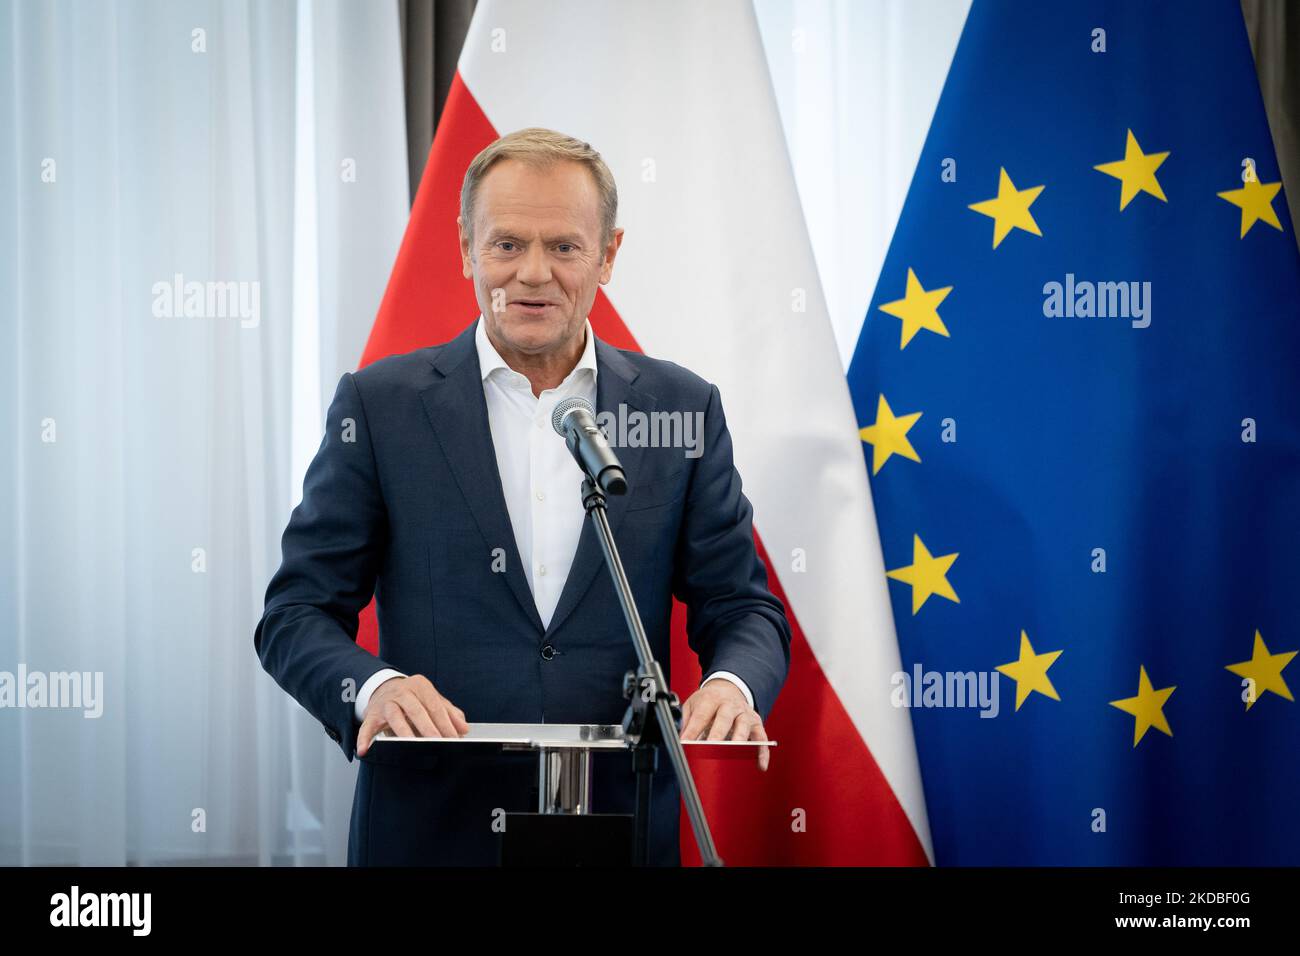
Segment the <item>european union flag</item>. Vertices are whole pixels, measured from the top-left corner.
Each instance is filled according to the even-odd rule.
[[[1238,2],[1048,4],[974,1],[848,374],[877,514],[905,670],[886,691],[911,709],[938,864],[1220,865],[1300,864],[1300,663],[1300,261]]]

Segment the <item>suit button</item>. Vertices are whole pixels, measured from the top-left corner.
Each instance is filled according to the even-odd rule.
[[[552,660],[556,653],[555,648],[549,643],[541,646],[541,655],[544,660]]]

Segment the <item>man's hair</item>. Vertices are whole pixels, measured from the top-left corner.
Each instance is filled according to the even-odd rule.
[[[561,161],[573,161],[585,165],[593,176],[600,196],[601,244],[603,249],[611,241],[615,227],[618,201],[614,178],[599,153],[588,143],[546,128],[533,127],[515,131],[496,140],[480,152],[468,166],[461,190],[460,211],[466,234],[473,241],[473,208],[479,183],[494,164],[505,159],[515,159],[538,169],[546,169]]]

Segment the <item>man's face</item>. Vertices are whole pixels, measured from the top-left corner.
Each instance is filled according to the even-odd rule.
[[[623,230],[617,229],[608,246],[601,248],[600,197],[594,178],[583,164],[566,161],[538,169],[512,159],[498,161],[480,181],[474,204],[473,240],[467,234],[466,224],[458,217],[464,277],[474,279],[477,300],[487,326],[487,331],[497,349],[532,356],[565,352],[581,342],[584,322],[594,301],[597,285],[608,282]]]

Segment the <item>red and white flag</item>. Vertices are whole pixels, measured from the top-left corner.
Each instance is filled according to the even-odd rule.
[[[748,761],[692,761],[720,854],[730,865],[926,865],[932,853],[909,713],[890,704],[891,676],[900,670],[900,659],[858,430],[797,194],[754,12],[749,1],[623,3],[484,0],[478,3],[398,257],[361,363],[449,340],[479,314],[472,285],[461,273],[456,224],[462,178],[471,158],[501,134],[540,125],[583,139],[599,150],[617,180],[624,240],[610,284],[601,288],[589,317],[597,336],[616,346],[675,361],[716,384],[723,398],[744,490],[753,505],[756,535],[772,589],[785,603],[794,635],[789,676],[765,727],[778,744],[766,775]],[[684,609],[675,607],[671,675],[682,700],[698,687],[700,667],[686,644]],[[683,862],[699,862],[688,821],[681,821]],[[374,617],[367,612],[360,640],[374,650]]]

